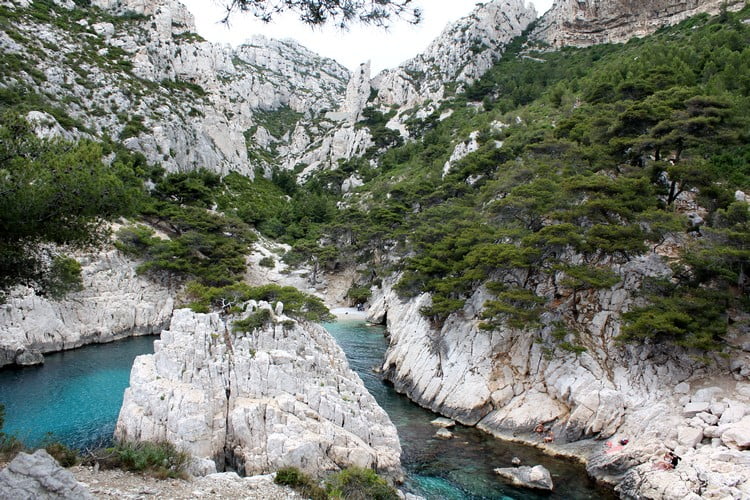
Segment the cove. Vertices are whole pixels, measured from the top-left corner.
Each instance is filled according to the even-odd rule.
[[[553,458],[537,449],[500,440],[474,428],[459,426],[453,429],[455,436],[452,440],[439,440],[433,436],[437,429],[429,423],[438,415],[417,405],[385,383],[372,368],[381,366],[387,346],[383,326],[369,326],[361,320],[341,320],[324,325],[346,353],[351,368],[359,374],[366,386],[397,427],[402,447],[402,463],[407,473],[406,490],[423,496],[429,500],[490,499],[616,499],[611,489],[601,487],[588,477],[583,466],[564,459]],[[556,491],[550,494],[536,493],[504,484],[492,470],[498,467],[511,467],[512,457],[519,457],[524,465],[542,464],[550,470]]]
[[[435,428],[429,424],[437,415],[415,404],[386,384],[372,369],[381,365],[387,346],[383,327],[366,325],[363,321],[340,321],[324,325],[335,338],[346,354],[351,367],[359,374],[368,389],[389,415],[398,430],[403,451],[402,459],[407,475],[405,489],[431,500],[486,499],[605,499],[616,498],[610,490],[599,487],[589,479],[581,465],[547,456],[537,449],[499,440],[473,428],[457,426],[454,440],[444,441],[434,438]],[[90,447],[111,441],[133,361],[137,355],[152,353],[155,336],[137,337],[46,355],[44,365],[24,368],[6,367],[0,370],[0,402],[6,406],[5,432],[18,435],[27,445],[38,445],[48,432],[67,445],[78,448]],[[538,494],[504,485],[493,472],[493,468],[510,466],[513,456],[519,457],[526,465],[544,464],[552,474],[557,490],[551,494]]]
[[[82,449],[110,442],[122,402],[124,389],[129,385],[129,377],[134,358],[139,355],[153,353],[154,336],[133,337],[104,344],[95,344],[68,351],[46,354],[44,365],[27,367],[5,367],[0,370],[0,403],[5,404],[6,416],[4,432],[18,436],[27,446],[37,446],[44,440],[47,433],[51,433],[53,438],[75,448]]]

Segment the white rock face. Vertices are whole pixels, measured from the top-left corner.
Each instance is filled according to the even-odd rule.
[[[159,283],[137,275],[135,262],[123,256],[119,251],[111,250],[98,254],[89,254],[78,257],[82,265],[83,291],[69,294],[63,301],[55,301],[37,295],[27,288],[17,288],[10,293],[6,303],[0,306],[0,366],[20,362],[29,353],[43,353],[75,348],[86,344],[107,342],[128,336],[158,333],[169,321],[174,304],[173,296],[174,292],[167,282]]]
[[[266,162],[247,156],[248,148],[270,151],[269,144],[259,145],[247,141],[245,134],[266,120],[277,120],[272,114],[292,110],[307,127],[326,112],[340,107],[349,78],[349,71],[334,61],[320,57],[293,41],[279,41],[256,36],[236,49],[206,42],[196,35],[193,17],[184,5],[175,0],[96,0],[96,5],[116,15],[129,14],[128,18],[104,17],[91,8],[88,17],[69,30],[51,24],[39,24],[27,17],[13,26],[27,40],[20,44],[0,32],[0,54],[13,53],[25,58],[45,76],[44,81],[20,71],[16,78],[84,124],[87,131],[67,130],[37,111],[29,118],[42,135],[70,138],[107,135],[123,141],[127,148],[144,154],[150,162],[160,164],[171,172],[205,168],[223,174],[233,171],[252,177],[256,167],[268,167]],[[309,138],[304,144],[279,153],[279,165],[286,160],[283,153],[294,154],[306,151],[311,142]],[[69,54],[77,54],[75,68],[67,58]],[[286,143],[289,137],[276,137],[277,142]]]
[[[378,104],[385,106],[395,106],[409,108],[429,100],[441,100],[445,94],[445,82],[455,82],[460,85],[471,83],[485,73],[502,54],[507,43],[519,34],[537,17],[533,7],[526,7],[524,0],[495,0],[487,3],[479,3],[470,15],[451,24],[428,47],[425,52],[394,69],[382,72],[373,79],[372,85],[378,92]]]
[[[197,314],[187,310],[175,310],[170,327],[156,343],[154,354],[136,358],[115,432],[117,438],[125,440],[167,440],[196,457],[214,460],[220,470],[228,463],[244,474],[266,473],[284,466],[295,466],[313,474],[348,466],[373,467],[389,473],[398,473],[400,466],[400,447],[396,429],[354,372],[349,369],[344,353],[321,326],[296,322],[285,316],[276,316],[269,304],[261,303],[258,310],[267,310],[273,320],[262,328],[246,334],[234,334],[218,314]]]
[[[369,99],[371,90],[370,81],[370,62],[360,64],[358,71],[353,74],[347,86],[345,99],[340,112],[345,113],[348,120],[352,123],[358,121],[361,117],[361,113]]]
[[[642,37],[652,33],[662,26],[676,24],[694,15],[705,12],[717,14],[725,2],[721,0],[642,0],[638,1],[626,0],[555,0],[551,9],[543,16],[530,37],[543,42],[555,48],[566,46],[586,46],[604,43],[622,43],[634,37]],[[745,1],[731,0],[725,3],[731,8],[741,8]]]
[[[458,143],[455,147],[448,161],[444,164],[442,176],[444,178],[449,173],[452,166],[457,162],[473,152],[477,151],[479,148],[479,144],[477,140],[480,132],[476,131],[471,133],[468,140]]]
[[[602,443],[581,457],[588,460],[591,475],[617,485],[627,473],[651,470],[669,448],[683,458],[680,466],[699,474],[711,455],[747,446],[744,387],[740,373],[730,371],[736,360],[719,360],[708,368],[693,361],[684,353],[657,346],[622,346],[615,341],[620,331],[620,314],[633,306],[632,290],[638,290],[643,277],[661,275],[667,271],[665,262],[651,254],[615,268],[623,281],[608,290],[590,291],[583,296],[559,295],[556,311],[542,315],[542,323],[557,321],[574,324],[585,352],[575,355],[559,347],[548,326],[525,332],[504,327],[489,331],[479,329],[481,306],[489,297],[481,288],[467,302],[463,310],[448,317],[442,326],[436,327],[418,311],[432,302],[428,293],[404,302],[392,290],[388,282],[373,294],[370,321],[386,320],[391,337],[382,372],[396,388],[423,406],[468,425],[474,425],[498,436],[510,436],[541,444],[543,438],[532,431],[540,423],[552,430],[553,445],[589,438],[618,440],[625,438],[630,442],[616,453]],[[704,484],[714,492],[726,487],[736,499],[750,494],[750,468],[732,461],[721,466],[712,465]],[[623,482],[622,490],[632,497],[655,498],[678,498],[678,494],[663,497],[644,494],[654,488],[660,491],[700,492],[702,482],[664,478],[640,489],[638,480]],[[554,290],[549,277],[529,278],[538,295],[553,298]],[[510,274],[497,279],[512,283]],[[684,381],[678,393],[672,390]],[[736,352],[738,359],[747,354]]]
[[[14,499],[53,499],[76,500],[90,500],[94,498],[84,484],[78,482],[70,472],[59,465],[54,458],[42,448],[31,454],[20,452],[4,469],[0,470],[0,498],[9,500]]]

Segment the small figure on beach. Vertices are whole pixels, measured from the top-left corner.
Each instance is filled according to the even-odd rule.
[[[546,430],[545,426],[541,423],[540,423],[534,428],[534,432],[539,433],[537,434],[542,434],[546,432]]]
[[[546,436],[544,438],[544,442],[547,443],[552,443],[554,440],[554,433],[550,430]]]

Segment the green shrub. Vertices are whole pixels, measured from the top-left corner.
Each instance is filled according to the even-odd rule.
[[[257,329],[263,328],[268,323],[271,321],[272,315],[270,310],[264,308],[259,310],[242,320],[238,320],[233,323],[233,331],[238,332],[251,332]]]
[[[124,442],[110,448],[96,450],[90,460],[98,463],[102,466],[108,468],[119,468],[130,471],[146,474],[160,479],[173,478],[187,478],[186,469],[189,462],[189,455],[184,452],[178,451],[172,443],[164,442]]]
[[[355,305],[362,304],[368,301],[372,293],[369,287],[365,286],[351,286],[346,295],[346,297]]]
[[[81,266],[79,262],[72,258],[64,256],[57,256],[53,258],[48,274],[46,273],[43,285],[44,292],[53,299],[60,299],[69,293],[83,290],[83,283],[81,275]]]
[[[61,442],[45,440],[44,448],[52,457],[56,459],[59,464],[64,467],[70,467],[77,464],[79,461],[78,453]]]
[[[186,288],[187,295],[191,302],[191,308],[218,308],[224,303],[231,302],[234,306],[249,300],[265,301],[272,305],[279,301],[284,304],[284,313],[290,316],[318,322],[331,320],[332,316],[322,300],[317,297],[307,294],[289,286],[283,287],[272,284],[256,287],[252,287],[244,283],[235,283],[231,285],[220,287],[210,287],[197,282],[190,282]]]
[[[399,498],[396,490],[380,477],[371,469],[352,467],[335,474],[328,478],[326,482],[326,490],[332,498],[350,500],[396,500]]]
[[[3,404],[0,404],[0,461],[10,461],[18,453],[25,448],[22,442],[16,437],[12,435],[8,435],[2,431],[4,425],[5,413],[5,408]]]
[[[276,267],[275,266],[275,261],[272,257],[268,256],[263,258],[259,261],[259,265],[263,267],[272,268]]]
[[[315,483],[313,479],[295,467],[285,467],[278,470],[274,481],[278,484],[288,486],[296,490],[306,498],[313,500],[327,500],[328,496],[325,490]]]

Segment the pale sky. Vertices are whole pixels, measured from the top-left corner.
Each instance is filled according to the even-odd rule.
[[[350,69],[354,69],[364,62],[371,60],[373,76],[382,69],[391,68],[423,51],[433,39],[437,37],[447,24],[469,14],[476,4],[476,0],[415,0],[414,4],[423,10],[423,21],[416,27],[405,22],[394,21],[387,32],[381,28],[362,26],[354,23],[347,32],[332,26],[312,28],[299,22],[293,15],[278,16],[269,23],[262,23],[249,15],[233,14],[229,28],[219,22],[224,12],[218,0],[182,0],[194,15],[198,33],[209,41],[238,45],[256,33],[277,39],[292,38],[316,53],[334,59]],[[553,0],[531,0],[539,16],[550,8]]]

